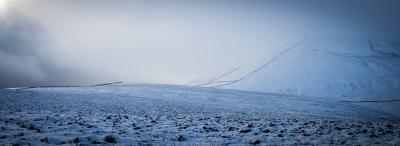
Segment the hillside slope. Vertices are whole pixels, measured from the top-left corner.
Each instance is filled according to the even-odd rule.
[[[305,40],[293,46],[279,54],[274,54],[275,58],[271,57],[265,58],[265,62],[258,63],[255,67],[249,67],[239,73],[233,73],[211,84],[204,85],[207,87],[217,87],[229,89],[235,89],[264,92],[280,93],[284,94],[325,98],[360,100],[386,100],[399,99],[400,89],[400,51],[397,44],[380,41],[364,41],[362,40],[352,41]]]

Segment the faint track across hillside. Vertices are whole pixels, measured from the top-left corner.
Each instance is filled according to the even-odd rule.
[[[212,86],[213,87],[220,87],[236,83],[241,81],[256,73],[265,68],[271,64],[284,55],[292,50],[305,41],[307,40],[305,39],[303,39],[292,46],[281,52],[277,55],[271,59],[267,62],[257,68],[251,72],[235,80],[221,81],[216,81],[218,80],[202,85],[202,86],[214,84],[223,83],[223,84]],[[228,75],[223,76],[224,77]]]
[[[105,86],[117,84],[121,84],[124,82],[112,82],[108,83],[98,84],[86,86],[34,86],[26,87],[14,88],[10,88],[8,89],[21,90],[27,89],[40,88],[58,88],[73,87],[92,87]]]

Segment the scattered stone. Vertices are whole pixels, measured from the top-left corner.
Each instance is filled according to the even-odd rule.
[[[394,129],[395,127],[395,125],[394,125],[390,123],[391,124],[387,124],[386,127],[390,129]]]
[[[230,135],[221,135],[222,138],[230,138]]]
[[[310,134],[304,133],[303,132],[303,136],[312,136]]]
[[[92,139],[91,144],[100,144],[102,143],[95,140],[93,140]]]
[[[40,134],[41,130],[33,125],[31,125],[26,129],[31,130],[33,130],[39,132]]]
[[[183,136],[185,135],[179,134],[176,136],[177,141],[185,141],[187,139]]]
[[[78,137],[77,137],[73,139],[73,143],[79,143],[80,141]]]
[[[48,143],[49,142],[48,137],[47,137],[40,139],[40,142]]]
[[[261,132],[267,133],[272,132],[268,129],[266,129]]]
[[[333,128],[339,131],[340,131],[344,128],[338,127]]]
[[[207,132],[218,132],[219,130],[215,128],[206,126],[203,126],[203,130]]]
[[[97,126],[95,125],[88,125],[87,128],[97,128]]]
[[[254,127],[252,123],[249,123],[244,126],[248,128],[253,128]]]
[[[244,128],[246,129],[242,129],[238,132],[243,133],[247,133],[251,132],[251,129],[249,128]]]
[[[116,142],[114,137],[112,135],[109,135],[105,136],[104,140],[109,143],[115,143]]]
[[[250,144],[257,145],[255,144],[260,144],[261,142],[261,140],[257,138],[258,139],[254,139],[250,141]]]
[[[228,130],[229,131],[234,131],[238,129],[238,128],[233,127],[229,127]]]

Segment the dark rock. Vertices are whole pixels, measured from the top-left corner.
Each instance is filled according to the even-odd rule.
[[[343,129],[344,128],[339,127],[335,127],[336,130],[340,130],[339,131]]]
[[[391,124],[387,124],[386,127],[390,129],[394,129],[395,127],[395,125]]]
[[[31,130],[35,130],[35,129],[34,125],[31,125],[26,129]]]
[[[304,133],[303,132],[303,136],[312,136],[310,134]]]
[[[221,135],[222,138],[230,138],[230,136],[228,135]]]
[[[207,132],[218,132],[219,130],[215,128],[206,126],[203,126],[203,130]]]
[[[40,129],[35,127],[34,125],[31,125],[26,129],[30,130],[34,130],[40,133],[42,131]]]
[[[104,140],[109,143],[115,143],[116,142],[114,137],[112,135],[109,135],[105,136]]]
[[[272,132],[270,130],[266,129],[261,132],[267,133]]]
[[[87,128],[97,128],[97,126],[95,125],[88,125]]]
[[[180,134],[176,136],[177,141],[185,141],[187,139],[183,136],[185,135]]]
[[[40,142],[48,143],[49,142],[48,137],[47,137],[40,139]]]
[[[249,128],[244,128],[246,129],[242,129],[238,132],[243,133],[247,133],[251,132],[251,129]]]
[[[245,127],[249,128],[253,128],[254,127],[252,123],[249,123],[245,125],[247,126]]]
[[[260,144],[261,142],[261,140],[257,139],[253,139],[255,140],[251,140],[250,143],[250,144],[257,145],[255,144]]]
[[[77,137],[73,139],[74,144],[75,143],[79,143],[80,141],[78,137]]]
[[[92,139],[91,144],[100,144],[102,143],[95,140],[93,140]]]
[[[238,129],[238,128],[233,127],[229,127],[228,130],[229,131],[234,131]]]

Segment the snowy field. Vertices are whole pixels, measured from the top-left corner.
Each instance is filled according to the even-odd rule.
[[[137,145],[250,145],[254,144],[267,145],[400,145],[400,133],[399,122],[400,114],[396,111],[391,111],[392,107],[399,105],[399,101],[385,102],[345,102],[333,99],[293,96],[221,89],[165,85],[139,84],[117,84],[93,87],[68,87],[9,89],[0,90],[0,145],[68,145],[81,144],[90,145],[94,144]]]

